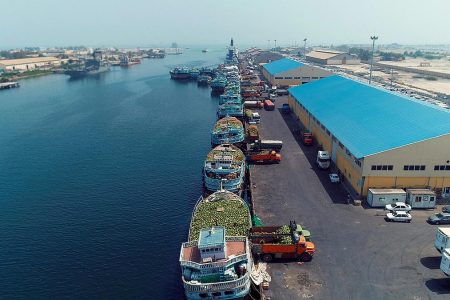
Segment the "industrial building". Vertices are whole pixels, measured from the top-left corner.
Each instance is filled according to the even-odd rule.
[[[354,65],[360,63],[360,59],[355,55],[339,51],[329,50],[314,50],[306,55],[306,60],[311,62],[320,64],[325,65]]]
[[[12,59],[4,60],[0,60],[0,68],[2,68],[6,71],[20,71],[18,70],[24,71],[39,68],[57,66],[61,64],[61,60],[56,57],[34,57],[32,58]]]
[[[369,188],[375,189],[416,188],[429,188],[445,197],[450,196],[450,111],[401,95],[346,78],[334,75],[306,85],[290,88],[288,101],[291,108],[304,127],[312,133],[318,145],[329,152],[332,160],[343,177],[358,195],[366,196]]]
[[[274,86],[286,87],[304,84],[309,82],[318,80],[332,75],[331,72],[323,69],[299,62],[295,60],[287,58],[284,58],[262,65],[262,75]]]

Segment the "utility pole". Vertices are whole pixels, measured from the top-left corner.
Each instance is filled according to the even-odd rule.
[[[275,51],[277,47],[276,41],[277,43],[277,40],[276,39],[274,40],[275,44]]]
[[[303,39],[304,45],[304,57],[306,57],[306,46],[307,38],[305,38]]]
[[[372,36],[370,37],[373,43],[372,48],[371,63],[370,68],[369,85],[371,84],[372,78],[373,59],[374,53],[374,48],[375,42],[378,38],[378,36]]]

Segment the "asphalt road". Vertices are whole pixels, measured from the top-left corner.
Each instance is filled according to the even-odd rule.
[[[293,115],[283,115],[278,109],[274,111],[260,110],[261,118],[260,131],[263,139],[279,139],[283,141],[282,160],[280,164],[251,166],[251,175],[254,207],[256,213],[262,220],[265,225],[279,225],[288,224],[290,220],[295,220],[310,231],[317,250],[314,259],[310,262],[302,264],[295,261],[277,261],[269,264],[269,270],[272,280],[267,295],[274,299],[417,299],[450,299],[450,279],[439,270],[440,255],[433,246],[436,227],[425,223],[426,218],[434,211],[414,211],[412,223],[386,223],[380,210],[347,204],[347,193],[341,184],[332,184],[329,180],[327,171],[320,170],[313,164],[317,151],[316,146],[306,147],[292,133],[292,128],[299,128],[299,124]],[[275,103],[277,108],[287,101],[286,97],[279,97]]]

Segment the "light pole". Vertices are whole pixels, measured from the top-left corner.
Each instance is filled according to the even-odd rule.
[[[276,39],[274,40],[275,44],[275,51],[277,47],[276,41],[277,43],[277,40]]]
[[[371,84],[372,78],[373,59],[374,52],[374,48],[375,42],[378,38],[378,36],[372,36],[370,37],[373,43],[372,48],[371,63],[370,68],[369,85]]]
[[[305,38],[303,39],[304,45],[304,57],[306,57],[306,44],[307,38]]]

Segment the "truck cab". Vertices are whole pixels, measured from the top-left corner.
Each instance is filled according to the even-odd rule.
[[[267,150],[258,152],[254,153],[249,154],[249,160],[253,162],[263,162],[276,163],[280,163],[281,159],[281,154],[280,154],[273,150]]]
[[[312,133],[308,132],[303,132],[302,135],[302,140],[303,144],[309,146],[313,144],[313,137]]]
[[[328,169],[330,166],[330,156],[328,152],[329,151],[318,151],[316,161],[317,166],[322,169]]]

